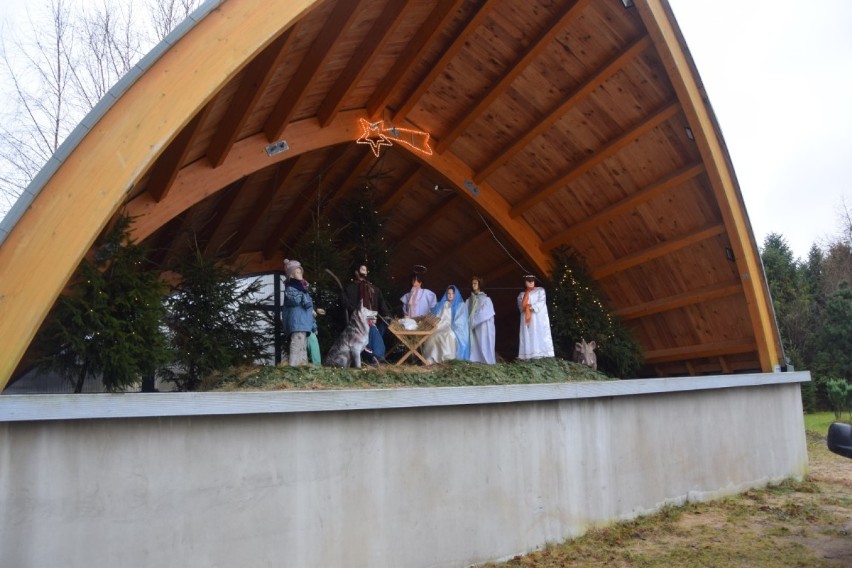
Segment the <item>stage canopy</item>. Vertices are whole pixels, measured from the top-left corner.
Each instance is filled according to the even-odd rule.
[[[690,55],[666,0],[226,0],[209,2],[144,59],[85,119],[0,225],[0,388],[5,386],[54,301],[117,215],[130,214],[134,238],[158,250],[157,264],[167,272],[188,249],[186,234],[192,232],[201,248],[250,273],[278,269],[294,242],[320,217],[333,225],[344,217],[340,207],[358,195],[370,200],[387,220],[383,229],[395,252],[391,272],[402,286],[413,264],[428,266],[429,287],[438,292],[450,282],[467,288],[473,273],[485,277],[497,307],[498,335],[517,334],[516,296],[525,270],[545,277],[553,267],[553,251],[567,245],[585,261],[610,307],[629,325],[645,350],[645,376],[770,371],[782,360],[779,338],[755,241],[725,145]]]

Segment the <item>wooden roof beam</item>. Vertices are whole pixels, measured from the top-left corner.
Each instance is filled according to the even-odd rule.
[[[680,111],[680,105],[675,102],[654,113],[612,141],[592,155],[540,189],[534,190],[533,194],[513,206],[510,214],[514,218],[518,217],[535,205],[548,198],[567,185],[615,154],[623,148],[633,143],[639,138],[656,127],[668,120]]]
[[[433,83],[446,69],[449,64],[464,47],[470,37],[478,30],[498,0],[485,0],[477,8],[475,13],[462,30],[444,51],[437,62],[431,66],[429,71],[425,77],[417,81],[417,87],[403,100],[393,116],[394,121],[405,119],[407,115]]]
[[[289,47],[296,35],[291,27],[267,46],[259,56],[252,60],[240,81],[240,85],[222,118],[215,134],[208,147],[207,154],[209,163],[215,168],[222,165],[251,113],[264,93],[274,73],[288,51]]]
[[[645,0],[636,3],[636,8],[652,39],[668,76],[683,106],[686,119],[693,129],[697,146],[708,169],[708,178],[715,193],[735,256],[737,266],[743,282],[751,321],[759,348],[760,367],[765,372],[771,371],[780,361],[783,350],[763,269],[748,219],[740,190],[736,180],[727,150],[721,137],[717,122],[706,100],[706,95],[668,3],[661,0]]]
[[[268,237],[263,250],[263,259],[270,259],[281,243],[286,242],[305,224],[304,214],[315,201],[320,189],[320,183],[313,178],[306,187],[301,190],[289,210],[282,217],[277,227]],[[334,146],[327,159],[327,163],[336,164],[348,148],[344,145]]]
[[[179,133],[159,157],[151,169],[152,173],[147,183],[147,191],[157,204],[164,199],[169,192],[184,162],[206,119],[212,106],[212,101],[206,105],[196,115]]]
[[[613,219],[626,214],[633,210],[639,205],[682,185],[705,171],[703,164],[697,163],[680,169],[656,181],[635,193],[586,218],[542,243],[542,250],[548,252],[562,245],[569,243],[576,237],[586,233]]]
[[[691,359],[717,357],[728,355],[746,353],[756,351],[757,347],[755,339],[749,338],[715,343],[685,346],[649,351],[645,353],[645,363],[650,365],[676,361],[683,361]]]
[[[263,133],[238,141],[223,167],[212,169],[206,161],[199,160],[182,168],[175,182],[176,189],[161,203],[155,203],[146,192],[130,201],[125,208],[134,221],[130,230],[134,239],[142,240],[172,218],[226,185],[253,171],[314,150],[350,142],[357,136],[352,125],[364,114],[361,110],[340,112],[331,127],[321,128],[315,119],[305,119],[290,124],[285,133],[288,140],[294,141],[291,152],[268,157],[262,148],[268,143]],[[409,154],[412,164],[428,165],[450,184],[457,188],[471,188],[458,194],[466,200],[476,205],[489,221],[501,227],[503,233],[523,255],[531,270],[546,274],[552,268],[553,258],[540,250],[541,240],[526,221],[510,218],[510,204],[488,183],[473,187],[471,180],[472,171],[462,160],[450,153],[428,156],[409,151],[402,144],[398,149]]]
[[[172,269],[187,247],[188,239],[179,240],[178,237],[185,235],[195,234],[194,225],[194,217],[190,211],[185,211],[176,219],[179,219],[179,224],[174,230],[175,236],[171,243],[171,245],[165,255],[163,262],[165,268]]]
[[[526,221],[511,218],[509,214],[510,207],[507,201],[492,187],[486,183],[475,185],[471,180],[472,170],[452,153],[447,153],[425,157],[421,154],[412,153],[412,157],[431,166],[456,188],[465,188],[465,190],[458,189],[458,194],[471,203],[491,222],[497,225],[516,249],[535,270],[543,274],[549,273],[553,265],[552,255],[542,253],[540,249],[541,239]]]
[[[511,262],[502,262],[499,267],[486,272],[482,277],[485,282],[485,288],[487,289],[489,283],[496,281],[514,271],[517,271],[518,276],[523,276],[521,267]],[[519,284],[518,289],[520,290],[523,286]]]
[[[175,215],[192,206],[250,173],[316,150],[350,142],[357,137],[352,126],[363,115],[362,111],[349,111],[340,114],[332,127],[321,128],[315,119],[305,119],[289,124],[285,137],[292,143],[290,151],[270,156],[264,150],[268,142],[263,132],[238,141],[222,167],[213,169],[206,160],[197,160],[181,168],[174,183],[177,191],[173,191],[160,203],[154,201],[148,192],[144,192],[131,200],[125,207],[128,215],[135,219],[130,228],[134,239],[142,240]]]
[[[155,242],[149,257],[152,265],[161,270],[168,267],[166,262],[170,251],[184,224],[187,213],[185,212],[173,219],[163,227],[159,237]]]
[[[534,139],[541,135],[560,119],[581,100],[587,96],[597,88],[608,78],[650,46],[652,41],[646,35],[628,46],[596,71],[594,75],[581,85],[561,103],[543,117],[539,121],[504,148],[497,157],[476,172],[473,179],[478,183],[487,178],[495,171],[509,161],[513,156]]]
[[[317,115],[321,126],[325,127],[332,121],[341,108],[346,97],[359,82],[370,67],[380,52],[380,48],[388,39],[404,16],[406,12],[414,3],[398,1],[391,1],[386,6],[356,50],[348,64],[329,91],[320,106]]]
[[[417,59],[422,56],[423,49],[444,29],[462,5],[465,0],[439,0],[426,20],[409,42],[383,81],[376,89],[366,105],[368,116],[375,118],[387,104],[389,99],[396,90],[401,80]]]
[[[419,179],[419,175],[423,166],[416,165],[402,180],[397,186],[384,200],[382,204],[379,208],[379,214],[384,215],[388,214]]]
[[[401,239],[396,243],[396,247],[401,250],[407,246],[416,238],[422,235],[438,221],[458,206],[458,194],[456,192],[448,198],[436,209],[431,212],[423,219],[414,224],[414,230],[409,231],[407,235]]]
[[[315,184],[311,184],[312,186],[309,190],[307,195],[303,196],[303,199],[297,199],[295,202],[281,218],[276,227],[268,236],[262,250],[262,258],[264,261],[271,260],[276,251],[279,249],[281,244],[287,241],[289,234],[293,233],[293,227],[296,223],[295,219],[302,214],[312,200],[317,189]]]
[[[642,250],[635,254],[625,257],[593,270],[591,274],[593,279],[597,280],[628,269],[674,252],[696,243],[725,233],[725,228],[723,224],[717,224],[661,243],[655,246]]]
[[[566,3],[557,14],[549,27],[541,31],[537,37],[528,45],[524,53],[509,67],[503,73],[494,85],[489,89],[487,94],[477,102],[473,109],[466,111],[461,119],[455,122],[455,126],[447,133],[443,135],[435,147],[436,153],[442,153],[482,114],[499,98],[524,71],[527,67],[547,49],[561,30],[584,9],[591,0],[579,0],[573,3]]]
[[[472,237],[466,236],[460,241],[449,247],[453,252],[453,258],[452,262],[458,263],[459,257],[466,251],[472,249],[477,249],[485,244],[490,239],[491,234],[487,229]],[[436,259],[427,259],[426,265],[434,267],[436,272],[445,268],[447,264],[452,261],[444,253],[442,259],[437,262],[432,261]]]
[[[350,1],[338,2],[325,24],[319,33],[270,114],[264,127],[264,131],[269,142],[278,140],[291,120],[303,97],[319,70],[324,64],[336,46],[341,41],[345,28],[363,0]]]
[[[233,243],[231,255],[238,254],[245,242],[251,234],[258,220],[290,183],[301,157],[301,155],[277,165],[272,186],[269,191],[264,191],[256,199],[249,212],[242,221],[236,233],[237,239]]]
[[[333,207],[343,196],[347,195],[358,179],[363,176],[364,169],[372,162],[377,159],[374,155],[369,147],[364,147],[361,157],[355,166],[351,168],[349,174],[342,183],[336,185],[333,191],[323,200],[322,209],[327,209]]]
[[[676,309],[716,299],[743,293],[743,287],[739,281],[713,285],[671,296],[666,297],[616,310],[612,312],[623,320],[629,320],[641,318],[658,313]]]
[[[217,204],[213,219],[209,222],[209,226],[205,232],[209,236],[200,240],[204,241],[204,252],[206,256],[214,250],[212,246],[221,228],[231,209],[241,194],[241,190],[245,185],[250,176],[240,180],[231,188],[229,192],[222,196]]]

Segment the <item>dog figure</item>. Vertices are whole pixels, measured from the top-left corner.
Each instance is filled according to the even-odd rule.
[[[368,318],[376,318],[377,312],[364,307],[362,303],[359,309],[353,312],[346,327],[336,340],[326,356],[323,364],[333,367],[346,368],[350,367],[361,368],[361,353],[368,344],[369,336],[369,325]]]
[[[575,362],[588,366],[593,369],[597,370],[597,364],[596,355],[594,351],[596,347],[596,342],[592,341],[588,343],[583,339],[579,342],[575,343],[575,347],[572,359]]]

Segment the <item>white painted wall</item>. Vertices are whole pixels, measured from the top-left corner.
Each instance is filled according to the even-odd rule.
[[[703,500],[790,478],[801,478],[807,471],[805,442],[799,382],[809,380],[808,373],[718,377],[691,391],[690,380],[595,383],[592,387],[572,387],[573,396],[557,385],[320,393],[209,393],[210,395],[78,395],[59,405],[47,396],[0,396],[0,549],[3,566],[463,566],[492,559],[500,559],[584,533],[592,525],[633,517],[670,503]],[[180,411],[171,403],[163,405],[162,417],[133,417],[140,399],[151,412],[170,398],[184,396]],[[61,418],[82,408],[97,419]]]

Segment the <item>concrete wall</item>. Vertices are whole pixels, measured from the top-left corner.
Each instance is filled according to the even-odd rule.
[[[2,566],[158,567],[265,566],[459,566],[506,557],[584,533],[591,526],[654,511],[665,504],[712,498],[806,474],[807,458],[799,383],[810,379],[807,373],[507,387],[318,392],[10,396],[0,397],[0,550]]]

